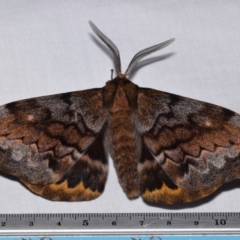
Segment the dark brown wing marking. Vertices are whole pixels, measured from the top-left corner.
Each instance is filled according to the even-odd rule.
[[[88,158],[90,162],[94,160],[101,162],[103,168],[106,164],[106,156],[97,155],[99,159],[92,157],[93,153],[90,148],[95,149],[98,142],[95,142],[96,138],[103,140],[103,128],[107,116],[103,109],[101,89],[92,89],[83,91],[56,95],[25,100],[12,103],[0,107],[0,169],[9,174],[16,176],[26,183],[40,186],[54,184],[62,180],[73,167],[79,170],[81,176],[82,166],[78,161],[83,162]],[[95,168],[89,167],[83,170],[93,171]],[[99,179],[101,174],[106,174],[106,172],[99,172]],[[86,187],[86,183],[83,180],[83,186]],[[104,153],[101,150],[99,154]]]
[[[232,111],[218,106],[150,89],[146,89],[140,88],[138,99],[138,114],[136,122],[136,126],[138,130],[143,137],[143,145],[148,151],[147,155],[143,152],[142,160],[139,164],[143,197],[150,201],[170,203],[186,202],[199,199],[209,194],[224,183],[240,178],[240,116]],[[148,175],[153,181],[146,180]]]

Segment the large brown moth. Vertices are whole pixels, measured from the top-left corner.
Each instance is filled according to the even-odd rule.
[[[193,201],[205,197],[213,192],[224,183],[240,178],[240,116],[230,110],[211,104],[151,89],[139,87],[126,78],[130,68],[139,60],[149,54],[169,45],[174,39],[161,43],[138,52],[133,58],[124,74],[121,71],[121,64],[119,51],[113,42],[104,35],[91,21],[91,26],[96,35],[110,48],[116,59],[117,77],[107,82],[103,88],[99,88],[29,99],[10,103],[0,107],[0,170],[14,176],[18,177],[29,189],[47,199],[63,201],[81,201],[95,199],[103,192],[108,172],[107,150],[109,149],[121,185],[128,198],[133,199],[142,196],[144,200],[152,202],[171,204]]]

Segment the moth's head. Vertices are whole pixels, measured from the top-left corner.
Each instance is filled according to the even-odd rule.
[[[117,76],[119,79],[123,79],[126,78],[126,74],[122,74],[120,71],[120,74],[119,72]]]
[[[138,52],[133,58],[128,66],[127,71],[126,69],[125,73],[122,73],[121,68],[121,63],[120,54],[118,49],[116,45],[104,34],[96,27],[97,26],[90,21],[89,22],[89,23],[91,27],[94,32],[109,48],[112,52],[114,56],[116,61],[115,60],[117,74],[117,78],[120,79],[126,79],[126,77],[128,74],[131,68],[136,65],[137,62],[144,57],[167,46],[171,44],[175,39],[173,38],[162,43],[149,47]]]

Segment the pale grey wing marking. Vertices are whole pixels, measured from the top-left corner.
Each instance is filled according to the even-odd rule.
[[[236,113],[224,108],[203,102],[151,89],[140,88],[138,96],[138,107],[135,121],[137,129],[143,138],[143,142],[168,176],[176,185],[184,189],[189,189],[195,191],[211,188],[216,185],[240,178],[240,116]],[[144,165],[144,161],[140,164]]]
[[[106,120],[106,115],[103,109],[101,88],[82,91],[55,95],[24,100],[10,103],[0,107],[0,170],[12,175],[16,176],[27,182],[34,184],[47,184],[57,182],[76,162],[87,148],[91,145],[103,126]]]

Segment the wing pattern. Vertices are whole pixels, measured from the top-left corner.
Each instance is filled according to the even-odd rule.
[[[173,203],[193,201],[208,195],[224,183],[231,181],[240,177],[240,116],[230,110],[211,104],[179,96],[150,89],[145,89],[141,88],[139,91],[138,103],[137,128],[143,137],[143,144],[146,149],[139,164],[143,197],[149,201]],[[161,179],[150,181],[146,176],[152,175]]]
[[[106,115],[102,106],[102,98],[101,89],[93,89],[84,91],[56,95],[25,100],[11,103],[1,107],[0,114],[0,166],[1,170],[7,173],[18,177],[32,190],[45,197],[55,200],[71,200],[92,199],[99,195],[103,190],[107,175],[107,158],[103,146],[103,142],[105,131],[104,125],[106,121]],[[74,189],[81,188],[81,192],[73,195]],[[76,170],[80,171],[80,175],[76,177]],[[86,192],[82,195],[79,193]],[[94,182],[91,178],[95,178]],[[57,192],[57,194],[50,193]],[[71,194],[64,192],[71,192]]]

